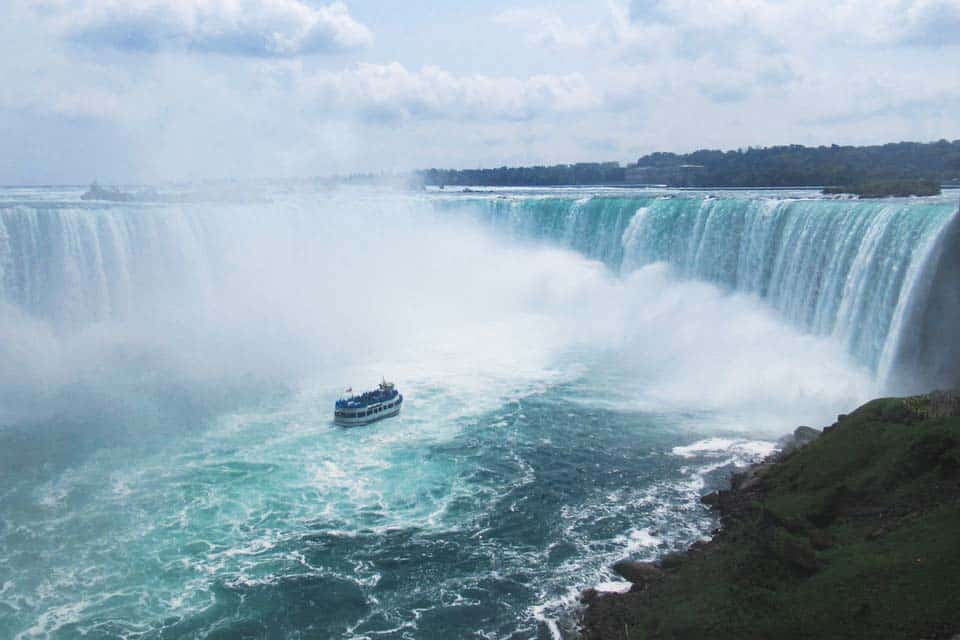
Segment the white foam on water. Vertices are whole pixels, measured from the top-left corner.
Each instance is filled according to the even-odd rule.
[[[620,593],[620,594],[629,592],[632,586],[632,583],[625,581],[610,581],[597,584],[594,588],[597,592],[604,593]]]
[[[15,636],[15,640],[24,640],[28,638],[50,637],[54,633],[64,626],[81,619],[81,615],[88,605],[82,601],[65,605],[52,607],[39,615],[36,624]]]
[[[533,619],[546,627],[552,640],[565,640],[560,627],[560,622],[557,611],[569,611],[573,609],[579,600],[579,592],[572,588],[560,596],[547,601],[541,604],[530,607],[529,612]]]
[[[757,461],[772,454],[777,448],[776,443],[768,441],[722,438],[708,438],[688,445],[673,447],[672,454],[685,458],[729,456],[734,455],[736,460]]]
[[[551,633],[562,638],[561,627],[579,607],[579,594],[584,589],[628,591],[631,585],[614,574],[610,568],[614,562],[626,558],[650,562],[669,552],[682,550],[695,541],[708,539],[710,530],[715,526],[715,517],[702,505],[700,498],[705,489],[708,475],[726,467],[741,467],[761,460],[776,450],[776,444],[770,441],[735,438],[711,437],[671,449],[669,454],[693,463],[683,469],[686,473],[678,479],[656,482],[638,492],[626,487],[606,495],[605,499],[576,508],[564,508],[563,518],[568,523],[562,539],[577,541],[581,549],[579,556],[559,572],[573,588],[560,596],[549,597],[529,611],[532,617],[547,626]],[[595,522],[640,506],[642,517],[648,525],[632,529],[609,540],[578,540],[578,532],[585,523]]]
[[[644,551],[659,546],[662,542],[661,538],[651,534],[649,526],[641,529],[635,529],[631,531],[625,536],[618,536],[615,540],[624,544],[624,553],[628,556],[632,556],[643,550]]]

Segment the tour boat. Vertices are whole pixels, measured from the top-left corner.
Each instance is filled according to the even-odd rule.
[[[342,397],[335,402],[334,423],[343,426],[356,426],[368,424],[378,420],[395,416],[399,414],[404,397],[396,389],[394,384],[382,380],[377,389],[359,394]],[[347,389],[346,393],[352,394],[352,389]]]

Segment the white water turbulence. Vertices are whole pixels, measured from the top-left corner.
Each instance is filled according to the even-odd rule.
[[[496,198],[447,200],[444,207],[473,209],[477,216],[514,234],[532,238],[549,238],[602,261],[624,273],[660,260],[672,265],[678,274],[760,297],[787,321],[808,333],[833,337],[860,362],[877,372],[881,381],[888,378],[902,331],[902,321],[926,259],[956,209],[956,196],[879,200],[837,200],[744,192],[722,195],[676,194],[635,197],[614,196],[590,198]]]
[[[548,637],[563,632],[580,588],[615,581],[606,567],[623,556],[652,557],[706,535],[714,523],[697,498],[736,467],[767,454],[778,436],[801,423],[819,426],[882,390],[882,355],[925,251],[950,216],[941,201],[919,201],[927,217],[864,205],[733,198],[723,206],[703,197],[466,197],[374,191],[275,190],[256,204],[81,204],[76,190],[0,190],[0,638],[364,637]],[[332,426],[332,404],[343,386],[369,387],[383,375],[395,380],[406,399],[401,417],[348,431]],[[840,257],[822,248],[827,237],[849,252]],[[820,306],[808,318],[792,294]],[[841,218],[833,228],[816,216]]]

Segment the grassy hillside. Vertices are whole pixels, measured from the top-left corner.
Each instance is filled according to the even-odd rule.
[[[627,594],[593,597],[584,616],[585,638],[914,638],[949,638],[960,631],[960,420],[954,395],[874,400],[825,430],[823,436],[775,464],[758,468],[751,478],[734,479],[739,488],[706,498],[722,512],[723,529],[713,541],[681,555],[667,557]]]

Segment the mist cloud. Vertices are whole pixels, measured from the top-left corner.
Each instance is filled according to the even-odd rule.
[[[100,263],[80,255],[49,267],[55,276],[42,287],[58,305],[35,313],[0,305],[0,425],[35,425],[66,418],[77,423],[144,424],[198,417],[316,383],[331,391],[387,373],[412,384],[468,390],[482,404],[532,384],[582,373],[579,358],[570,369],[566,354],[584,348],[599,355],[598,373],[617,372],[614,400],[625,408],[658,411],[697,407],[759,415],[775,431],[802,421],[815,424],[874,393],[869,373],[854,366],[839,344],[793,330],[755,298],[728,294],[711,285],[678,279],[665,264],[649,265],[620,280],[601,265],[571,251],[524,244],[472,222],[469,211],[440,213],[420,199],[358,198],[346,193],[315,199],[297,196],[269,205],[188,209],[101,210],[99,225],[68,226],[66,235],[51,234],[50,242],[78,241],[126,259]],[[132,214],[141,220],[131,228],[123,221]]]

